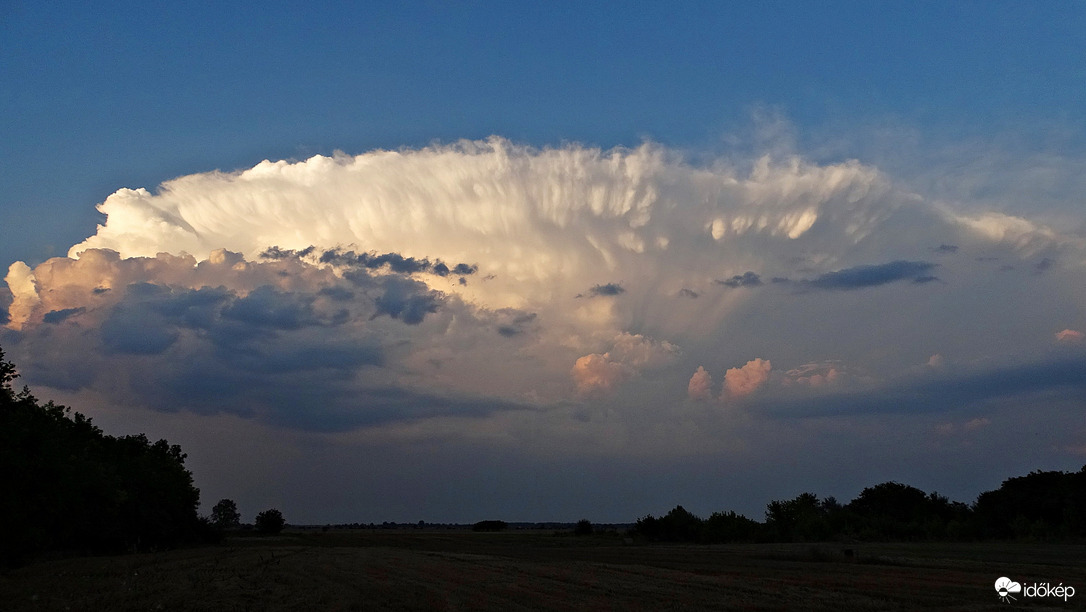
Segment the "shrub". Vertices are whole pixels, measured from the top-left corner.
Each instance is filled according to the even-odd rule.
[[[594,531],[592,523],[586,519],[580,519],[575,526],[573,532],[575,536],[584,536],[591,535]]]
[[[259,513],[255,518],[254,525],[256,531],[262,534],[276,534],[282,531],[285,525],[285,520],[282,514],[279,510],[273,508]]]
[[[473,531],[482,532],[486,531],[489,532],[494,532],[501,531],[507,528],[507,523],[499,520],[485,520],[476,523],[472,526]]]

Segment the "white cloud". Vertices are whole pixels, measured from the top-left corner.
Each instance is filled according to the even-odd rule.
[[[22,328],[30,318],[33,311],[40,302],[37,290],[36,281],[32,270],[23,262],[15,262],[10,265],[5,281],[14,298],[8,312],[10,319],[8,325],[17,330]]]
[[[1054,319],[1072,321],[1080,297],[1082,251],[1075,235],[1016,214],[958,209],[911,192],[874,167],[856,161],[816,164],[790,153],[695,165],[657,144],[607,151],[575,145],[538,149],[496,139],[425,148],[262,163],[243,172],[194,174],[169,181],[157,191],[119,189],[99,207],[108,218],[95,235],[32,270],[17,261],[6,276],[11,295],[8,326],[44,372],[66,341],[89,354],[84,377],[51,379],[68,387],[115,384],[118,395],[144,378],[166,391],[190,376],[202,376],[234,394],[239,412],[261,414],[260,382],[269,370],[300,367],[328,388],[327,403],[344,423],[377,423],[377,417],[347,417],[362,404],[348,399],[395,392],[455,399],[542,407],[564,402],[604,403],[634,397],[627,411],[649,409],[641,403],[683,394],[698,400],[712,392],[709,368],[745,362],[724,372],[721,396],[805,397],[874,388],[941,350],[970,361],[1010,346],[1039,351]],[[782,368],[772,385],[769,359],[747,360],[750,354],[770,354]],[[389,416],[407,410],[386,397],[374,403]],[[178,364],[207,362],[215,367],[178,373]],[[849,291],[816,291],[832,279]],[[150,383],[134,393],[151,403]],[[977,329],[1004,329],[1003,335],[976,333]],[[842,364],[863,364],[860,374]]]

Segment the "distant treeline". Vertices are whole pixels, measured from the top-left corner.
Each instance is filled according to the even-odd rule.
[[[145,435],[117,437],[106,435],[85,416],[50,402],[42,404],[26,389],[16,392],[11,383],[17,375],[0,348],[0,480],[3,484],[0,499],[0,566],[16,565],[43,551],[108,552],[165,548],[213,536],[208,521],[198,518],[199,491],[193,485],[192,473],[184,467],[185,456],[180,447],[161,440],[151,443]]]
[[[999,489],[982,493],[971,506],[897,482],[887,482],[866,488],[852,501],[842,504],[832,497],[821,499],[813,493],[804,493],[791,500],[771,501],[767,506],[763,523],[732,512],[717,512],[703,519],[678,506],[662,517],[646,516],[637,521],[634,533],[653,541],[715,542],[781,542],[845,540],[892,541],[954,541],[1000,539],[1028,539],[1052,541],[1080,540],[1086,537],[1086,469],[1086,465],[1079,472],[1039,471],[1005,480]]]

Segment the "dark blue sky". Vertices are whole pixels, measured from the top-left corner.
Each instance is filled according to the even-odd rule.
[[[1044,140],[1054,130],[1081,130],[1086,107],[1086,9],[1079,3],[981,2],[912,2],[624,3],[423,2],[378,6],[368,3],[219,3],[199,6],[140,2],[49,3],[6,2],[0,12],[0,223],[4,227],[0,259],[38,261],[91,234],[100,218],[92,208],[118,187],[154,187],[161,181],[191,172],[248,167],[263,159],[302,158],[339,149],[351,153],[497,135],[538,147],[574,141],[608,148],[649,139],[674,147],[711,152],[721,149],[724,136],[744,133],[753,107],[770,106],[796,124],[801,139],[818,139],[827,131],[888,124],[911,127],[939,140],[1009,132]],[[833,153],[854,156],[864,152],[855,142],[852,149]]]

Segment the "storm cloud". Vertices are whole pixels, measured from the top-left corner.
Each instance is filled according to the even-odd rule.
[[[1055,226],[1021,212],[986,210],[982,201],[955,208],[856,160],[820,164],[795,155],[693,163],[659,144],[604,150],[574,145],[537,149],[494,138],[421,148],[262,163],[243,171],[196,174],[173,179],[155,190],[120,189],[99,206],[107,220],[64,257],[8,267],[0,342],[29,382],[126,416],[148,414],[193,428],[242,422],[338,449],[395,447],[459,458],[465,449],[509,455],[526,464],[589,457],[623,466],[713,457],[730,466],[777,461],[764,449],[788,446],[797,458],[831,442],[845,449],[882,435],[888,453],[953,442],[964,435],[991,441],[1011,417],[1004,397],[1063,423],[1083,401],[1081,356],[1086,296],[1086,240],[1069,226]],[[1044,437],[1053,449],[1076,448],[1073,427]],[[866,419],[903,419],[888,433]]]

